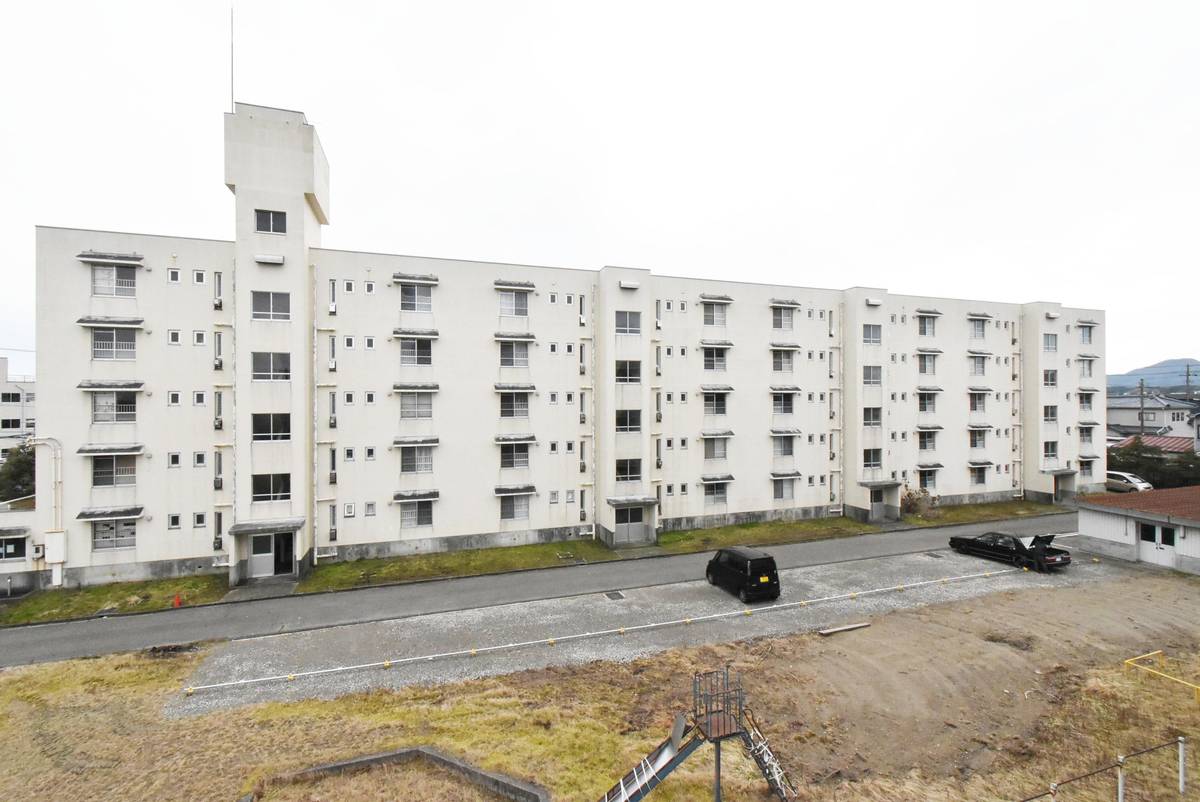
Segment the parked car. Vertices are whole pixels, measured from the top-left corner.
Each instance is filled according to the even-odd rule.
[[[1111,492],[1140,492],[1154,490],[1153,486],[1148,482],[1134,474],[1115,471],[1108,471],[1106,477],[1106,489]]]
[[[759,550],[745,547],[733,547],[719,549],[707,565],[706,578],[710,584],[719,586],[737,595],[743,603],[761,599],[774,600],[780,596],[780,583],[775,562],[772,556]]]
[[[1070,564],[1071,558],[1068,551],[1050,546],[1056,535],[1050,534],[1035,536],[1028,545],[1018,536],[997,532],[989,532],[975,537],[955,536],[950,538],[948,545],[957,552],[1003,561],[1018,567],[1027,567],[1042,572],[1055,568],[1063,568]]]

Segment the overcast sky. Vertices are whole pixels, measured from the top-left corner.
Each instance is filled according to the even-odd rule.
[[[302,110],[317,127],[332,167],[332,210],[323,241],[328,247],[577,267],[637,266],[668,274],[830,287],[875,286],[897,292],[1013,301],[1051,300],[1108,310],[1109,371],[1119,372],[1166,358],[1200,355],[1195,315],[1200,284],[1200,2],[1172,2],[723,2],[358,2],[236,2],[236,96],[241,101]],[[34,348],[34,224],[223,238],[232,234],[232,197],[223,184],[222,114],[229,106],[229,3],[104,1],[20,3],[7,8],[0,85],[0,213],[8,246],[0,305],[0,347]],[[15,372],[32,372],[33,354],[11,352]]]

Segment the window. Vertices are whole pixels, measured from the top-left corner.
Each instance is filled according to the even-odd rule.
[[[936,412],[936,393],[930,392],[918,392],[918,412]]]
[[[401,394],[401,419],[427,419],[432,417],[432,393],[418,392],[406,392]]]
[[[1057,352],[1057,334],[1051,333],[1043,333],[1043,351],[1048,352]]]
[[[919,483],[919,487],[923,489],[932,490],[936,488],[936,469],[922,469],[918,471]]]
[[[401,352],[401,366],[432,365],[431,350],[432,341],[427,339],[400,338]]]
[[[615,364],[615,383],[640,383],[641,375],[641,365],[640,361],[632,360],[617,360]]]
[[[1058,441],[1043,441],[1043,457],[1047,460],[1056,460],[1058,456]]]
[[[792,479],[773,479],[773,496],[775,500],[786,500],[794,498],[794,483]]]
[[[549,491],[549,504],[559,504],[559,491]]]
[[[206,278],[205,271],[201,270],[193,270],[193,280],[194,284],[199,285],[204,285]]]
[[[640,312],[632,311],[615,311],[615,330],[617,334],[640,334],[641,330],[640,323]]]
[[[782,456],[794,456],[794,437],[790,436],[772,436],[772,446],[773,456],[779,457]]]
[[[918,354],[918,373],[925,375],[933,375],[936,371],[936,355],[928,354]]]
[[[969,392],[969,411],[974,412],[982,412],[986,410],[987,393],[979,392]]]
[[[1093,460],[1084,460],[1080,459],[1080,476],[1091,477],[1093,474]]]
[[[433,524],[432,516],[433,502],[429,500],[401,503],[401,528],[425,526],[429,526]]]
[[[618,409],[615,414],[616,416],[616,432],[637,432],[641,430],[641,410],[624,410]]]
[[[180,269],[176,268],[168,268],[168,283],[179,283],[180,281],[181,273]]]
[[[794,353],[790,350],[772,350],[772,369],[776,372],[793,372],[793,363]]]
[[[501,520],[526,520],[529,516],[529,496],[525,495],[520,495],[516,496],[511,495],[507,496],[501,496]]]
[[[516,342],[504,341],[500,343],[500,365],[508,367],[527,367],[529,363],[528,350],[529,344],[526,342]]]
[[[364,292],[367,294],[375,294],[376,285],[374,281],[364,281]]]
[[[1043,386],[1050,388],[1057,387],[1057,370],[1043,370]]]
[[[167,334],[168,336],[168,345],[181,345],[181,334],[180,330],[168,330]]]
[[[343,345],[345,349],[349,350],[353,350],[355,342],[355,338],[352,336],[344,336],[343,341]]]
[[[972,339],[983,339],[985,336],[985,329],[986,321],[982,319],[968,319],[969,329],[969,337]]]
[[[1045,405],[1043,408],[1043,421],[1047,423],[1056,423],[1058,419],[1057,412],[1057,405]]]
[[[881,467],[882,455],[882,450],[877,448],[872,449],[863,449],[863,466],[867,469],[877,469]]]
[[[432,460],[433,447],[428,446],[410,446],[401,448],[401,473],[428,473],[433,471]]]
[[[283,441],[290,440],[290,413],[253,413],[252,418],[252,441],[265,441],[278,440]]]
[[[704,366],[704,370],[713,370],[724,371],[726,368],[726,353],[724,348],[706,347],[703,348]]]
[[[716,483],[704,484],[705,503],[709,505],[726,503],[727,499],[727,483],[722,482]],[[687,486],[681,486],[681,493],[686,492],[683,488]]]
[[[987,468],[985,466],[969,467],[970,477],[970,481],[972,485],[984,485],[986,481]]]
[[[178,452],[168,452],[168,468],[177,468],[181,466],[181,454]]]
[[[100,360],[133,360],[136,355],[136,333],[134,329],[93,328],[92,333],[92,358]]]
[[[25,559],[26,553],[26,538],[21,537],[19,538],[0,538],[0,560],[12,560]]]
[[[572,294],[568,293],[565,297],[565,304],[570,305],[574,304],[574,299]]]
[[[401,283],[401,310],[406,311],[432,312],[431,286],[418,284],[407,284]]]
[[[969,447],[974,449],[986,447],[986,438],[987,430],[969,430]]]
[[[93,265],[92,270],[92,295],[97,296],[126,297],[134,297],[136,293],[136,268],[127,266],[115,266]]]
[[[92,487],[126,486],[135,484],[136,478],[136,457],[132,455],[112,455],[108,456],[92,456]]]
[[[528,317],[528,292],[523,291],[503,290],[499,292],[500,308],[500,315],[505,316],[513,316]]]
[[[557,304],[557,293],[550,292],[548,297],[549,303],[552,304]]]
[[[720,460],[727,459],[728,447],[728,438],[708,438],[704,440],[704,459],[709,460]]]
[[[636,481],[641,479],[641,459],[618,459],[616,462],[616,470],[615,475],[616,481]]]
[[[1079,325],[1080,343],[1082,345],[1089,345],[1093,344],[1093,331],[1094,327],[1089,325]]]
[[[703,305],[703,324],[707,326],[726,326],[726,306],[722,304],[706,302]]]
[[[882,327],[878,324],[863,324],[863,344],[881,344],[881,337]]]
[[[863,425],[869,427],[881,427],[882,423],[882,407],[865,407],[863,410]]]
[[[203,512],[193,513],[193,528],[202,528],[206,527],[206,514]]]
[[[984,376],[986,372],[986,356],[970,356],[970,375],[975,376]]]
[[[726,415],[726,393],[704,393],[704,415]]]
[[[375,346],[375,337],[371,336],[365,336],[364,339],[364,346],[365,350],[374,350]]]
[[[204,406],[206,403],[206,391],[193,391],[193,406]]]
[[[1080,378],[1093,378],[1093,373],[1094,361],[1090,359],[1082,358],[1079,360],[1080,372]]]
[[[870,386],[877,386],[881,385],[882,371],[882,366],[875,366],[865,365],[863,368],[863,384]]]
[[[351,280],[344,280],[344,289],[345,293],[350,294],[354,293],[354,282]]]
[[[290,499],[290,473],[278,473],[274,474],[252,474],[252,501],[277,501]]]
[[[918,431],[918,444],[919,450],[927,451],[936,449],[936,431]]]
[[[110,550],[132,548],[136,546],[136,520],[130,518],[129,520],[107,521],[96,521],[92,523],[92,550]]]
[[[555,406],[558,402],[558,392],[549,392],[549,403]]]
[[[794,395],[791,393],[774,393],[772,396],[772,410],[773,414],[792,414],[794,411]]]
[[[529,443],[509,443],[501,445],[501,468],[524,468],[529,466]]]
[[[376,502],[364,502],[364,517],[374,517],[376,514]]]
[[[132,392],[98,392],[92,394],[92,423],[136,422],[136,394]]]
[[[290,370],[290,353],[284,352],[252,352],[252,379],[263,381],[290,381],[291,377]]]
[[[528,418],[529,414],[529,408],[528,393],[500,393],[500,417],[505,418]]]
[[[550,354],[556,354],[558,351],[558,344],[555,342],[550,342],[548,345],[548,349]]]
[[[774,307],[772,310],[772,328],[778,330],[792,330],[794,325],[794,309],[783,307]]]
[[[207,453],[203,451],[196,451],[193,455],[193,467],[205,467],[207,464]]]
[[[281,234],[286,233],[286,213],[280,211],[260,210],[255,210],[255,215],[256,231],[262,233],[276,233]]]
[[[376,448],[372,446],[368,447],[364,447],[364,459],[368,461],[373,461],[376,457]]]
[[[917,317],[918,325],[918,330],[919,336],[935,336],[936,332],[936,317],[932,316],[926,316],[922,315]]]
[[[549,453],[554,454],[558,453],[558,441],[549,441]]]
[[[1079,427],[1079,439],[1081,444],[1091,444],[1093,441],[1093,436],[1092,427],[1084,426]]]

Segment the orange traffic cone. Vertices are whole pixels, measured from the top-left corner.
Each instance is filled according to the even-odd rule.
[[[181,601],[181,597],[179,593],[176,593],[174,597],[173,604],[173,608],[177,608],[181,607],[182,602]]]

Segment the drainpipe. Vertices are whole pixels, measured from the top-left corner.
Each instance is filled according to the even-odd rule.
[[[35,446],[49,446],[51,459],[52,505],[52,527],[46,530],[45,535],[53,535],[62,540],[60,551],[64,559],[63,562],[50,563],[51,573],[51,584],[56,587],[63,585],[63,569],[65,561],[65,531],[63,527],[62,500],[62,445],[56,437],[34,437],[29,440]]]

